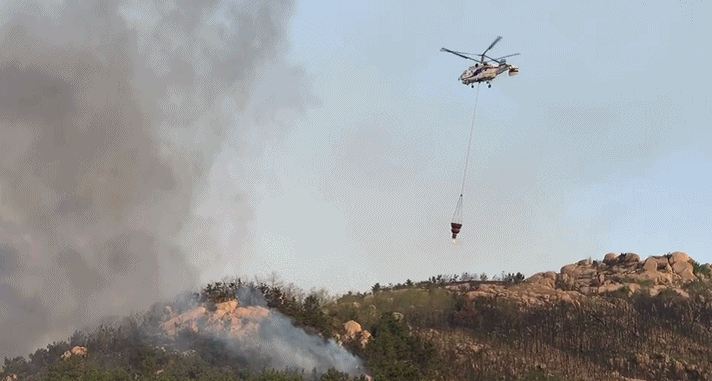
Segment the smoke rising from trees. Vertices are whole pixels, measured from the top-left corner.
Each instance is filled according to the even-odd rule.
[[[17,1],[4,2],[0,20],[0,271],[0,327],[13,327],[0,330],[0,356],[24,355],[50,341],[65,338],[73,330],[109,314],[124,314],[130,309],[145,308],[156,300],[171,298],[184,289],[196,286],[198,277],[221,259],[214,218],[194,214],[209,193],[211,167],[220,151],[231,149],[247,160],[258,158],[265,136],[284,135],[284,131],[268,131],[268,125],[283,108],[299,111],[314,100],[302,70],[284,64],[286,26],[293,9],[290,1],[230,3],[217,1],[93,2]],[[252,213],[244,198],[232,205],[245,225]],[[231,197],[249,192],[249,184],[242,184]],[[233,230],[244,235],[244,226],[235,226]]]

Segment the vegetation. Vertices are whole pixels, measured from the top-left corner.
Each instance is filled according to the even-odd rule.
[[[693,267],[693,273],[696,274],[701,274],[707,277],[708,278],[712,277],[712,269],[709,268],[711,267],[700,265],[697,261],[691,260],[691,263]]]
[[[275,309],[292,319],[295,325],[326,340],[342,332],[345,321],[355,320],[372,335],[364,347],[356,339],[342,344],[363,360],[367,372],[377,381],[462,380],[563,380],[605,379],[614,372],[630,378],[703,380],[712,376],[709,360],[712,356],[712,287],[705,281],[690,282],[683,291],[664,290],[654,297],[644,293],[632,293],[625,287],[609,294],[575,303],[561,301],[526,307],[510,299],[491,297],[471,298],[452,287],[469,282],[489,282],[509,286],[524,281],[523,274],[502,274],[489,281],[486,275],[464,273],[458,276],[439,275],[418,283],[410,280],[394,285],[373,285],[371,293],[349,293],[333,299],[318,290],[307,293],[275,280],[247,282],[237,279],[211,283],[198,292],[183,296],[170,306],[178,312],[202,305],[214,310],[219,303],[235,299],[242,305],[260,305]],[[171,344],[161,333],[160,323],[165,320],[164,305],[157,304],[144,313],[127,318],[119,325],[101,327],[93,332],[77,332],[65,341],[54,343],[29,355],[5,360],[0,377],[14,374],[29,380],[261,380],[297,381],[302,380],[336,381],[365,380],[362,375],[350,376],[332,369],[323,374],[301,369],[272,369],[269,361],[228,345],[222,341],[187,330],[181,331]],[[75,356],[62,360],[62,355],[75,346],[87,347],[88,357]]]

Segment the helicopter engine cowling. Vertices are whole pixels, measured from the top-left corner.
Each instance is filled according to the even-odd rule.
[[[512,65],[509,69],[508,74],[510,76],[514,76],[518,74],[519,72],[519,68],[515,66]]]

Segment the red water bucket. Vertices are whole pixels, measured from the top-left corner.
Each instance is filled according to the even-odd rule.
[[[454,239],[456,239],[457,233],[458,235],[463,224],[455,223],[451,223],[451,227],[452,237]]]

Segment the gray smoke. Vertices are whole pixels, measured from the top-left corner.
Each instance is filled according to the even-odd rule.
[[[130,309],[147,308],[152,302],[174,297],[179,291],[194,287],[201,274],[220,260],[219,245],[214,237],[216,221],[208,217],[196,217],[195,210],[209,195],[210,172],[218,153],[233,149],[248,161],[257,158],[264,140],[246,141],[246,137],[274,136],[275,132],[253,132],[270,124],[280,110],[290,108],[300,111],[312,97],[301,70],[287,66],[281,58],[285,51],[285,28],[293,10],[290,1],[185,1],[121,2],[113,0],[89,2],[8,1],[1,5],[0,28],[0,356],[25,355],[50,341],[66,338],[71,331],[111,314],[125,314]],[[244,201],[233,207],[239,211],[244,225],[252,213]],[[249,191],[249,184],[243,184],[229,199]]]
[[[360,359],[352,354],[332,339],[325,340],[318,336],[309,334],[303,329],[295,326],[291,320],[275,309],[271,309],[269,315],[259,321],[259,325],[255,332],[248,331],[242,338],[227,340],[227,345],[239,353],[251,354],[248,358],[253,358],[268,364],[272,368],[280,370],[291,369],[302,369],[307,372],[315,371],[320,375],[332,368],[356,378],[365,373],[365,369]],[[267,308],[267,303],[260,294],[247,288],[241,288],[238,293],[238,298],[241,306],[257,306]],[[252,365],[259,367],[259,362]]]
[[[318,336],[310,335],[302,329],[294,326],[291,321],[274,310],[269,318],[265,319],[259,327],[258,340],[254,341],[243,340],[237,348],[241,350],[256,351],[260,358],[266,358],[272,367],[279,370],[290,369],[303,369],[308,372],[314,370],[320,375],[332,368],[348,374],[354,378],[365,373],[360,360],[332,339],[325,341]]]

